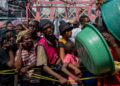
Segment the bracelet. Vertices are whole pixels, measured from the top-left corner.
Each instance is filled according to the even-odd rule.
[[[119,46],[115,43],[114,45],[113,43],[113,47],[115,47]]]

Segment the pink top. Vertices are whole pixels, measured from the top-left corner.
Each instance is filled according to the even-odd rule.
[[[38,44],[44,47],[48,58],[48,64],[55,64],[58,59],[57,48],[56,50],[53,46],[49,45],[45,38],[44,37],[42,38],[38,41]]]
[[[66,63],[70,63],[74,65],[77,65],[78,61],[78,58],[75,56],[71,54],[66,54],[66,55],[63,62]],[[68,79],[70,82],[70,84],[74,85],[79,83],[76,82],[76,81],[69,76]]]
[[[77,65],[78,61],[78,58],[75,56],[71,54],[66,54],[66,55],[63,62],[66,63],[70,63],[74,65]]]

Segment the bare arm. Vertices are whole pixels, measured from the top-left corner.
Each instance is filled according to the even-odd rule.
[[[7,63],[9,67],[14,67],[14,55],[12,50],[9,50],[8,54],[9,52],[9,59],[8,63]]]
[[[19,51],[15,58],[15,65],[16,69],[20,70],[20,69],[22,66],[22,54],[21,56],[22,52],[22,49],[19,49]]]
[[[118,46],[116,41],[111,34],[107,33],[103,33],[103,35],[108,43],[110,44],[110,46],[114,47],[118,57],[118,58],[120,62],[120,48]]]
[[[66,79],[57,73],[55,72],[50,68],[46,65],[43,66],[44,71],[58,79],[61,84],[63,84],[67,82],[67,79]]]
[[[64,48],[61,48],[60,46],[60,57],[63,63],[63,61],[65,56],[65,52]]]
[[[65,78],[63,77],[57,73],[52,70],[51,68],[46,65],[43,66],[44,71],[51,75],[60,80],[63,79]]]
[[[76,75],[81,74],[81,72],[78,67],[74,66],[73,64],[69,64],[68,67],[72,69],[73,70],[74,70],[75,74],[78,74]]]
[[[62,71],[66,74],[71,77],[75,80],[79,80],[80,79],[73,74],[67,70],[67,68],[69,64],[68,63],[64,63],[62,67]]]
[[[20,70],[20,69],[22,66],[22,52],[23,46],[22,48],[22,43],[20,43],[19,46],[17,53],[15,57],[15,65],[16,69]]]
[[[52,70],[52,69],[47,66],[47,57],[43,46],[38,46],[37,49],[37,66],[43,65],[43,70],[49,74],[53,76],[59,80],[61,84],[66,83],[68,81],[66,79]]]
[[[61,59],[59,58],[56,63],[56,64],[60,64],[61,63]]]

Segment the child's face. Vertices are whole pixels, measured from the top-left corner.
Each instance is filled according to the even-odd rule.
[[[72,36],[72,30],[69,31],[68,32],[67,30],[66,35],[68,38]]]

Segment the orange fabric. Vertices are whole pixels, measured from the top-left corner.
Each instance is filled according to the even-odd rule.
[[[101,86],[101,82],[99,78],[97,81],[97,86]]]

